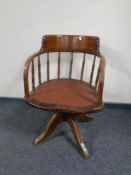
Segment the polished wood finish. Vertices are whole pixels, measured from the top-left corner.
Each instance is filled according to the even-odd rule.
[[[58,60],[58,79],[60,79],[60,64],[61,60],[60,53],[59,51]]]
[[[60,122],[67,121],[70,126],[75,139],[79,146],[83,157],[86,159],[88,159],[89,155],[88,151],[85,145],[81,134],[77,123],[75,119],[75,115],[74,117],[73,114],[63,115],[63,113],[61,113],[55,112],[48,122],[46,126],[43,130],[41,134],[36,138],[35,139],[33,142],[34,145],[36,145],[40,143],[46,139],[47,137],[51,135],[57,126]]]
[[[36,90],[35,89],[35,81],[34,68],[34,58],[32,61],[32,91]]]
[[[89,155],[88,151],[84,143],[83,138],[80,131],[77,123],[73,115],[72,117],[72,114],[70,114],[71,116],[68,117],[67,120],[70,126],[75,139],[79,146],[82,154],[85,159],[88,159]]]
[[[45,35],[47,36],[43,36],[41,50],[41,52],[47,53],[48,52],[79,52],[91,54],[97,55],[99,52],[99,38],[94,36],[90,36],[74,35]]]
[[[88,121],[92,119],[88,116],[88,117],[84,114],[90,112],[97,110],[103,109],[103,88],[104,84],[105,68],[106,62],[104,56],[100,53],[99,42],[99,37],[94,36],[72,35],[45,35],[42,39],[42,44],[40,50],[32,55],[28,58],[25,64],[24,71],[24,84],[25,100],[30,104],[36,107],[55,112],[53,116],[47,125],[46,129],[42,133],[34,142],[36,144],[42,140],[48,137],[53,131],[59,122],[63,121],[63,113],[68,114],[67,121],[71,127],[73,133],[76,140],[80,147],[80,149],[85,158],[89,157],[88,156],[88,152],[85,148],[82,137],[78,128],[78,126],[74,117],[74,113],[80,121]],[[75,60],[74,53],[79,53],[83,54],[83,57],[80,74],[78,79],[73,79],[72,76],[73,67]],[[68,78],[61,78],[62,65],[62,60],[61,53],[70,52],[69,70],[67,70],[69,74]],[[51,60],[50,53],[54,52],[58,52],[57,70],[57,77],[52,80],[50,75],[51,63],[50,65]],[[85,71],[86,71],[85,64],[89,54],[93,56],[91,71],[89,75],[89,81],[83,80],[83,76]],[[47,56],[47,79],[44,81],[42,81],[42,75],[41,71],[42,67],[42,63],[41,59],[46,57],[40,58],[43,54]],[[30,69],[32,78],[31,85],[29,83],[29,73]],[[35,73],[38,68],[38,86],[37,83]],[[96,60],[100,60],[99,61],[98,69],[96,71]],[[39,63],[35,65],[35,59]],[[96,78],[94,72],[97,72]]]
[[[84,53],[82,65],[81,72],[80,79],[82,82],[84,70],[85,62],[86,54]]]
[[[49,119],[48,123],[40,135],[34,140],[33,144],[35,145],[45,140],[55,129],[60,122],[63,121],[62,114],[57,112],[55,113],[54,113],[50,120]]]
[[[50,60],[49,53],[47,53],[47,81],[51,80],[50,79],[50,66],[49,66],[50,64]]]
[[[73,52],[71,52],[70,64],[69,73],[69,78],[70,80],[72,75],[72,71],[73,59]]]
[[[38,54],[38,75],[39,85],[41,85],[41,67],[40,56]]]
[[[79,113],[86,112],[88,108],[88,112],[96,109],[100,106],[98,106],[99,101],[98,97],[95,93],[95,89],[88,86],[88,83],[84,82],[74,79],[59,79],[57,80],[51,80],[44,83],[40,86],[35,89],[35,91],[31,92],[31,96],[29,101],[32,105],[36,104],[43,107],[43,109],[54,110],[52,109],[56,110],[59,109],[59,111],[64,111],[62,112],[69,111],[74,113],[78,112]]]
[[[35,69],[34,64],[34,59],[38,59],[39,60],[40,55],[44,53],[47,54],[47,81],[51,80],[50,79],[50,62],[49,53],[52,52],[58,51],[58,77],[55,79],[60,79],[60,65],[61,63],[60,52],[71,52],[70,64],[69,69],[69,79],[72,79],[72,73],[73,57],[73,53],[76,52],[83,52],[84,54],[80,78],[80,81],[85,82],[81,79],[83,78],[83,74],[85,70],[84,68],[85,60],[86,59],[85,57],[87,53],[94,54],[94,58],[92,66],[92,69],[90,77],[89,85],[86,85],[92,89],[96,89],[95,90],[94,94],[96,94],[98,99],[97,107],[95,105],[94,110],[97,108],[97,109],[103,108],[103,104],[102,99],[104,80],[105,64],[105,59],[102,55],[99,50],[99,38],[97,37],[86,36],[68,35],[53,35],[49,36],[49,35],[43,37],[42,44],[40,51],[36,53],[29,57],[25,65],[24,74],[24,82],[25,96],[25,100],[31,103],[32,103],[32,96],[31,98],[32,93],[29,89],[28,76],[29,71],[30,63],[32,63],[32,91],[33,91],[38,88],[36,87],[35,86],[35,80],[34,73]],[[97,76],[95,82],[95,86],[92,85],[92,82],[94,74],[95,65],[96,59],[96,55],[100,60],[100,62],[98,71]],[[39,107],[44,109],[49,107],[51,105],[49,104],[43,103],[45,105],[40,105],[34,103],[34,105],[39,106]],[[40,60],[39,62],[39,67],[38,65],[39,75],[39,81],[40,79],[41,71]],[[85,111],[85,107],[83,112],[88,112],[92,109],[91,108],[87,106],[86,110]],[[56,109],[61,110],[61,106],[59,107],[56,103],[55,108]],[[69,106],[69,110],[65,105],[66,111],[67,111],[71,112]],[[40,85],[44,83],[40,82]],[[81,110],[78,112],[82,112]],[[50,44],[49,45],[49,46],[46,45]]]
[[[96,55],[94,55],[93,63],[92,66],[90,78],[90,83],[89,81],[90,85],[92,85],[92,81],[94,72],[96,59]]]
[[[77,114],[77,119],[81,122],[88,122],[95,119],[94,118],[94,117],[90,115],[82,113],[78,113],[80,114]]]

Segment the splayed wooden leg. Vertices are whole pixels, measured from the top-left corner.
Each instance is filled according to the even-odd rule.
[[[78,118],[79,121],[82,122],[88,122],[94,119],[94,117],[87,114],[86,114],[80,113],[82,114],[77,114]]]
[[[76,141],[78,144],[81,150],[82,156],[86,159],[88,159],[89,155],[87,148],[86,148],[81,134],[77,123],[75,119],[72,115],[69,115],[67,119],[67,121],[69,124],[71,128],[71,129]]]
[[[57,113],[54,113],[50,120],[48,122],[45,128],[46,129],[43,129],[42,133],[34,140],[33,144],[36,145],[39,143],[40,143],[46,139],[49,135],[51,135],[59,123],[63,121],[67,121],[71,128],[71,129],[76,141],[78,144],[79,145],[82,156],[86,159],[88,159],[89,155],[88,151],[85,145],[81,134],[77,123],[75,119],[75,118],[74,114],[72,114],[66,113],[66,115],[63,113],[55,112]],[[85,119],[85,115],[83,114],[81,114],[77,115],[83,119]]]
[[[43,130],[41,134],[33,141],[34,146],[35,145],[42,142],[43,141],[52,133],[60,122],[64,120],[63,119],[62,113],[61,113],[55,112],[57,113],[54,113],[50,120],[48,122],[46,126]]]

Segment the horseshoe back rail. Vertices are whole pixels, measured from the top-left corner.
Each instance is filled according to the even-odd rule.
[[[26,62],[24,69],[24,82],[25,98],[29,98],[30,94],[29,85],[28,79],[29,81],[29,67],[31,66],[32,91],[34,91],[37,86],[36,85],[35,74],[36,70],[38,71],[37,76],[38,74],[38,85],[40,85],[44,82],[42,82],[41,64],[41,60],[40,56],[45,53],[47,57],[47,81],[51,80],[50,75],[50,63],[51,59],[50,57],[50,53],[55,52],[59,53],[58,54],[57,71],[57,75],[56,79],[61,79],[61,53],[66,52],[70,52],[69,70],[69,79],[72,79],[72,73],[74,58],[74,53],[82,53],[83,55],[81,68],[80,75],[80,81],[83,81],[83,75],[85,70],[86,72],[85,65],[86,59],[88,59],[87,56],[89,54],[94,56],[92,63],[91,71],[88,83],[91,87],[95,89],[97,95],[98,95],[100,105],[102,102],[102,98],[104,81],[105,61],[105,60],[104,56],[100,53],[99,48],[99,38],[97,37],[92,36],[64,35],[47,35],[43,37],[41,49],[36,53],[29,57]],[[96,60],[99,59],[99,64],[96,77],[95,78],[95,83],[93,86],[94,71],[95,73],[96,64]],[[37,60],[37,64],[36,66],[33,62]],[[37,69],[36,68],[37,65]]]

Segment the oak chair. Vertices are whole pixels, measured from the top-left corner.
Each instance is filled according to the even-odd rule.
[[[85,145],[77,123],[77,118],[81,121],[88,121],[94,118],[86,114],[93,111],[99,110],[103,108],[103,100],[102,102],[104,80],[105,64],[105,60],[104,56],[100,53],[99,46],[99,37],[92,36],[70,35],[45,35],[42,39],[42,44],[40,50],[34,54],[29,57],[26,62],[24,69],[24,83],[25,101],[34,106],[46,110],[52,111],[53,115],[48,122],[45,128],[39,136],[34,140],[34,144],[38,144],[44,140],[53,132],[56,127],[60,122],[64,121],[68,122],[77,143],[84,158],[87,159],[89,155],[88,151]],[[75,62],[79,56],[81,57],[81,62],[76,66],[80,68],[79,74],[77,70],[79,77],[73,79],[73,71]],[[56,65],[53,67],[57,69],[55,73],[56,77],[51,78],[51,61],[54,59],[50,57],[55,54]],[[62,69],[64,62],[62,63],[65,54],[68,54],[66,61],[68,65],[68,69],[64,69],[64,73],[66,70],[66,77],[61,76]],[[89,65],[85,63],[88,62],[88,56],[90,60],[90,72],[89,69]],[[44,60],[44,68],[41,66]],[[43,73],[43,69],[47,72]],[[80,55],[76,55],[79,53]],[[86,73],[88,69],[88,73]]]

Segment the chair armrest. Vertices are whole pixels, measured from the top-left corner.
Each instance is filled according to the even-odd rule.
[[[103,92],[104,82],[105,72],[106,60],[104,56],[100,53],[99,56],[101,60],[100,63],[100,72],[98,82],[98,89],[97,93],[99,101],[100,104],[104,103],[102,102],[103,98]]]
[[[31,63],[33,59],[35,59],[40,53],[40,51],[37,52],[28,57],[25,64],[24,68],[24,72],[23,76],[24,80],[24,86],[25,98],[29,98],[29,88],[28,75],[30,63]]]

